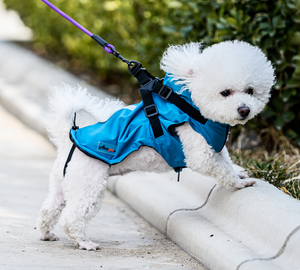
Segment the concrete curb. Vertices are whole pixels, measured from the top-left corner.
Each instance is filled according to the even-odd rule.
[[[171,173],[165,175],[133,173],[122,177],[116,177],[110,180],[109,187],[116,195],[126,202],[136,211],[154,226],[164,233],[173,241],[210,269],[237,269],[241,270],[256,269],[299,269],[300,263],[300,249],[297,243],[300,238],[300,203],[268,183],[258,179],[256,186],[241,190],[227,189],[215,185],[214,180],[202,176],[187,169],[182,172],[180,183],[176,183],[176,175]]]
[[[186,169],[182,173],[180,183],[176,182],[176,174],[172,173],[160,175],[152,173],[134,173],[123,176],[111,178],[108,183],[109,188],[148,221],[165,234],[173,241],[210,269],[235,269],[239,270],[258,269],[300,269],[300,249],[298,244],[300,240],[300,202],[291,198],[271,185],[258,179],[256,186],[241,190],[227,189],[215,185],[215,181]],[[109,95],[100,91],[32,53],[11,43],[0,42],[0,102],[6,108],[29,126],[46,136],[45,124],[46,118],[44,114],[49,86],[64,82],[73,85],[78,83],[93,93],[105,98]]]

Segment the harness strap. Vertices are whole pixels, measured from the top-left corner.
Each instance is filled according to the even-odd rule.
[[[177,167],[173,169],[175,170],[174,171],[178,174],[177,181],[178,183],[180,179],[180,174],[182,170],[184,167]]]
[[[63,171],[63,177],[65,177],[67,166],[68,168],[68,163],[70,162],[73,155],[74,151],[76,147],[75,144],[73,144],[70,151],[64,166]]]
[[[152,94],[149,90],[145,90],[141,89],[140,92],[143,100],[144,110],[146,116],[149,120],[154,134],[154,137],[157,138],[163,135],[164,134],[161,126],[160,121],[158,117],[159,114],[156,106],[153,99]]]
[[[76,147],[76,146],[73,142],[73,144],[69,153],[63,169],[63,177],[65,177],[67,166],[68,168],[68,163],[71,161],[74,151]],[[76,131],[80,127],[76,126],[76,112],[74,113],[73,124],[72,129]]]
[[[175,105],[180,109],[187,114],[192,118],[197,121],[203,124],[207,123],[207,119],[202,116],[199,110],[196,109],[177,94],[173,92],[172,88],[162,84],[160,81],[156,80],[153,86],[153,92],[157,93],[162,99],[167,100]]]

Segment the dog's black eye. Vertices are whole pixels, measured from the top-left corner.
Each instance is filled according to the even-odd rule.
[[[248,88],[246,91],[247,94],[252,95],[253,95],[254,90],[252,89],[254,88]]]
[[[231,91],[229,90],[224,90],[226,91],[222,91],[221,94],[222,96],[226,97],[230,95],[231,93]]]

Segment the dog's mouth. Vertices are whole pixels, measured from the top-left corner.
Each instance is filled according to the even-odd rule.
[[[246,123],[249,119],[249,116],[239,116],[235,118],[235,123],[238,124],[242,124],[242,125]]]
[[[249,117],[247,116],[241,116],[236,120],[243,121],[245,120]]]

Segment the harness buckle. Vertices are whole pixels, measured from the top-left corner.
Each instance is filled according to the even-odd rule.
[[[169,87],[165,85],[164,84],[160,90],[159,90],[158,94],[162,99],[167,100],[169,98],[173,91],[172,88]]]
[[[158,111],[156,106],[155,104],[151,104],[151,105],[144,107],[144,111],[147,118],[149,118],[153,116],[158,115]]]

